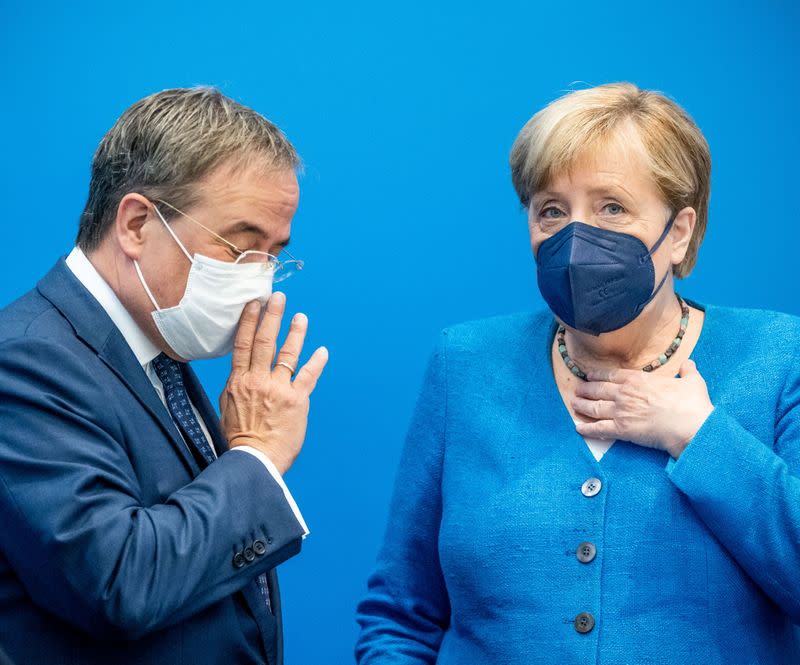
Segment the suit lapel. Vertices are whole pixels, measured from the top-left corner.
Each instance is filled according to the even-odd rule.
[[[162,428],[168,435],[171,443],[194,477],[199,474],[200,468],[170,415],[132,351],[119,331],[115,328],[109,337],[106,344],[99,352],[99,356],[115,373],[118,377],[136,396],[149,413],[161,424]]]
[[[86,343],[134,395],[146,410],[160,425],[170,443],[192,476],[196,476],[200,470],[166,409],[129,346],[120,332],[97,301],[67,267],[62,258],[37,285],[39,292],[56,307],[71,324],[77,336]]]

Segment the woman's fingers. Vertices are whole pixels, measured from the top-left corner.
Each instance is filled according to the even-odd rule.
[[[576,423],[576,431],[582,436],[588,438],[617,439],[618,435],[616,423],[612,420],[599,420],[599,421],[587,423]]]
[[[294,386],[310,394],[314,389],[328,360],[329,355],[326,347],[319,347],[312,355],[308,361],[298,372],[294,381]]]
[[[265,314],[253,340],[250,363],[250,369],[258,373],[269,373],[275,356],[276,342],[279,332],[286,301],[285,295],[281,292],[274,292],[268,301]]]
[[[615,412],[615,406],[614,402],[596,399],[586,399],[579,397],[574,397],[571,401],[571,405],[576,412],[580,414],[591,418],[600,420],[607,419],[613,419]]]
[[[305,314],[299,313],[292,318],[289,331],[283,345],[279,351],[273,371],[273,376],[282,376],[286,378],[291,378],[292,374],[297,371],[299,359],[301,354],[308,326],[308,320]],[[291,370],[286,365],[291,366]]]
[[[254,338],[258,324],[258,320],[261,309],[261,304],[257,301],[252,301],[244,308],[235,337],[232,358],[232,368],[233,372],[245,372],[250,368],[251,358],[251,354]]]
[[[577,385],[575,391],[576,396],[583,398],[598,400],[613,400],[618,390],[617,384],[603,381],[594,381],[592,382],[582,382]]]

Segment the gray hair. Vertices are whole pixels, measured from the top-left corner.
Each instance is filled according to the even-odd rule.
[[[76,243],[84,251],[93,251],[114,222],[120,201],[128,193],[135,192],[151,198],[162,199],[183,210],[192,206],[201,198],[196,183],[224,163],[230,163],[237,168],[257,164],[266,168],[299,170],[300,162],[297,152],[279,128],[258,113],[224,95],[216,87],[172,88],[147,96],[128,108],[102,139],[93,157],[88,198],[80,220]]]

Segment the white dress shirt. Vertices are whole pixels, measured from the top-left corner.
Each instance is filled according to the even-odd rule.
[[[595,459],[599,461],[613,444],[615,440],[607,440],[596,438],[591,438],[583,437]]]
[[[590,451],[598,462],[616,441],[612,439],[606,439],[582,437],[587,445]],[[580,422],[573,417],[573,421],[576,425]]]
[[[108,284],[94,267],[80,248],[75,247],[66,259],[66,264],[77,278],[98,302],[122,334],[166,408],[166,401],[163,386],[151,363],[161,352],[139,327]],[[276,466],[264,453],[250,446],[238,446],[231,449],[229,453],[240,451],[255,456],[264,466],[281,488],[296,518],[304,531],[303,539],[310,533],[297,505]],[[217,454],[212,439],[202,418],[195,405],[190,403],[195,415],[212,451]]]

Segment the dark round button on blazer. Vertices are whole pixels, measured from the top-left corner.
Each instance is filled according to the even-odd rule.
[[[580,633],[587,633],[591,631],[595,624],[594,616],[587,612],[582,612],[576,616],[574,623],[576,631]]]

